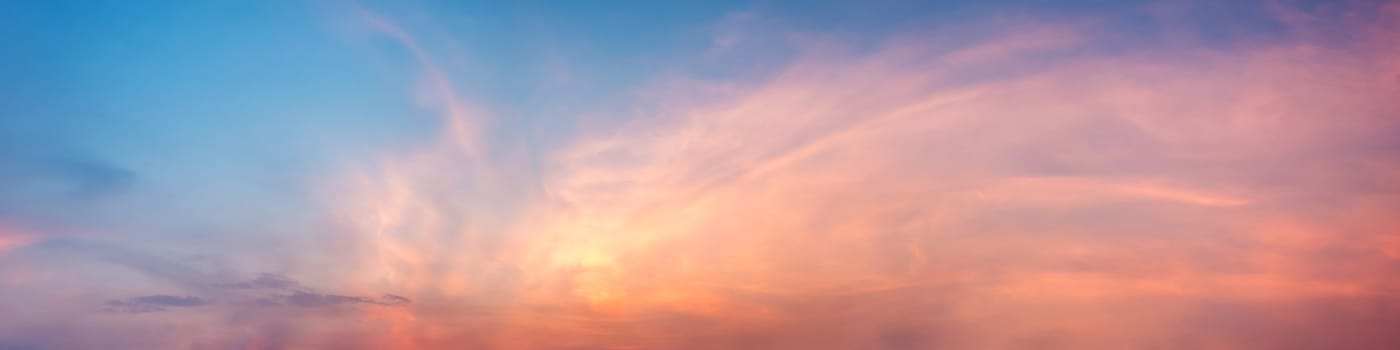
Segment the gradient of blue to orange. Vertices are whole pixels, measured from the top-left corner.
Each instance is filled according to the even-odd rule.
[[[1397,349],[1400,331],[1400,4],[1384,1],[560,1],[308,1],[9,1],[0,3],[0,349]]]

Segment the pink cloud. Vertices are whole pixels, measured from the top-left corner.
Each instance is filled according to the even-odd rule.
[[[583,303],[570,327],[600,327],[596,345],[666,347],[681,344],[719,348],[743,344],[793,348],[927,347],[996,348],[1028,347],[1132,348],[1158,344],[1225,348],[1282,346],[1256,332],[1301,332],[1366,349],[1400,341],[1381,332],[1395,300],[1394,220],[1383,208],[1395,209],[1395,150],[1384,147],[1400,128],[1392,50],[1376,50],[1394,29],[1377,20],[1348,28],[1364,39],[1353,45],[1310,41],[1205,49],[1186,46],[1080,56],[1046,64],[1043,57],[1092,45],[1096,28],[1074,26],[989,37],[983,43],[955,49],[900,42],[873,56],[812,56],[723,100],[671,110],[642,123],[590,139],[562,153],[546,184],[554,204],[542,207],[519,234],[529,258],[522,263],[526,279],[564,275],[563,289],[537,295],[541,303]],[[1016,71],[949,84],[965,71]],[[1210,322],[1232,322],[1250,332],[1216,332]],[[557,337],[578,342],[577,335],[562,330]],[[1341,307],[1321,314],[1323,304]]]
[[[1388,5],[1342,16],[1350,42],[1327,41],[1305,14],[1289,14],[1296,39],[1218,46],[1178,41],[1159,47],[1103,48],[1116,27],[1107,23],[1028,20],[997,30],[958,31],[907,37],[865,54],[820,45],[769,77],[710,86],[674,86],[645,105],[662,106],[628,122],[581,130],[577,142],[548,154],[538,178],[515,179],[504,150],[487,150],[485,114],[459,97],[454,83],[405,30],[371,15],[368,20],[408,47],[425,71],[425,99],[445,116],[441,138],[329,181],[326,201],[339,211],[334,230],[300,243],[311,284],[357,296],[385,293],[410,297],[412,305],[297,311],[231,312],[241,325],[228,334],[191,334],[197,344],[365,348],[787,348],[800,349],[1037,348],[1243,348],[1394,348],[1400,274],[1399,163],[1394,138],[1400,134],[1400,51],[1394,50],[1400,7]]]
[[[0,255],[8,251],[28,245],[37,241],[36,235],[20,229],[4,222],[0,222]]]

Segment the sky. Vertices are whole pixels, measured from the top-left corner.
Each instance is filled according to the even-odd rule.
[[[0,349],[1400,349],[1400,105],[1400,3],[1374,0],[1114,1],[339,1],[18,1],[0,1]]]

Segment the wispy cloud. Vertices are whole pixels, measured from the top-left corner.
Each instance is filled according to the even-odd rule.
[[[442,116],[441,133],[421,143],[388,150],[339,174],[314,178],[331,216],[283,230],[286,244],[250,252],[241,265],[213,270],[141,250],[71,238],[42,244],[136,272],[143,280],[98,288],[55,283],[65,293],[46,300],[91,300],[57,327],[0,317],[0,347],[91,348],[93,338],[136,334],[116,348],[210,347],[214,348],[781,349],[1254,348],[1395,348],[1400,286],[1400,221],[1393,213],[1400,205],[1400,102],[1400,5],[1356,0],[1337,4],[1150,5],[1064,10],[1057,16],[995,11],[850,42],[854,36],[771,35],[786,24],[757,9],[722,19],[716,37],[699,44],[702,59],[739,65],[761,54],[765,65],[782,56],[750,49],[780,45],[793,59],[761,74],[691,75],[682,66],[636,95],[634,114],[584,122],[562,147],[519,151],[494,128],[511,120],[469,100],[447,54],[392,17],[356,7],[354,18],[395,43],[388,48],[418,68],[420,107]],[[1221,13],[1253,24],[1191,16]],[[88,308],[118,313],[85,318]],[[69,340],[46,335],[81,332]]]
[[[209,301],[197,297],[189,296],[155,295],[150,295],[130,298],[125,300],[111,300],[105,303],[106,310],[114,312],[137,313],[141,313],[165,311],[170,307],[181,308],[186,308],[204,306],[209,304]]]
[[[0,254],[4,254],[7,250],[15,249],[29,244],[36,240],[35,236],[26,231],[22,231],[15,227],[0,220]]]
[[[263,306],[280,306],[284,305],[302,307],[322,307],[349,304],[399,305],[409,304],[411,300],[405,297],[389,294],[376,298],[315,293],[311,292],[295,292],[291,294],[275,294],[269,298],[258,299],[258,305]]]
[[[459,216],[445,208],[472,207],[471,200],[443,199],[433,193],[461,190],[438,175],[465,165],[431,157],[408,158],[428,163],[393,167],[386,192],[371,192],[364,202],[383,204],[384,221],[361,229],[381,260],[378,278],[447,300],[479,300],[505,315],[490,326],[510,329],[496,340],[503,347],[598,346],[664,348],[684,343],[701,348],[763,347],[784,348],[1017,348],[1021,347],[1128,348],[1167,343],[1185,346],[1266,347],[1279,344],[1253,335],[1202,331],[1196,320],[1221,316],[1257,329],[1318,328],[1312,335],[1366,347],[1398,341],[1375,332],[1355,339],[1323,324],[1346,324],[1369,331],[1387,310],[1360,307],[1392,298],[1395,284],[1361,276],[1389,276],[1395,221],[1373,213],[1398,203],[1371,194],[1395,192],[1393,150],[1371,146],[1400,132],[1393,80],[1395,52],[1385,49],[1393,6],[1343,14],[1353,42],[1329,42],[1299,34],[1287,40],[1220,46],[1180,39],[1112,48],[1115,22],[1032,20],[1001,31],[933,33],[935,37],[969,36],[958,41],[894,40],[872,54],[817,48],[768,79],[737,84],[728,96],[691,100],[682,92],[656,104],[669,107],[621,127],[586,130],[579,143],[558,152],[545,171],[543,196],[493,249],[484,250],[471,231],[454,229]],[[406,323],[419,345],[432,344],[437,325],[469,321],[436,313],[431,320]],[[1317,324],[1289,326],[1248,315],[1256,308],[1274,308]],[[487,280],[486,263],[514,267],[512,280]],[[1356,306],[1324,317],[1306,310],[1318,302]],[[482,291],[487,285],[508,291],[504,300]],[[1350,271],[1350,278],[1323,272]],[[1317,207],[1325,197],[1332,211]]]

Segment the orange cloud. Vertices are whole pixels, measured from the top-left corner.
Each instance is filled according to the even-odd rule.
[[[331,283],[414,296],[416,303],[405,309],[367,311],[358,329],[377,347],[441,347],[470,344],[499,348],[1140,348],[1152,345],[1189,348],[1273,348],[1303,342],[1324,342],[1352,348],[1380,348],[1400,342],[1384,330],[1395,321],[1398,281],[1397,159],[1392,141],[1400,127],[1394,28],[1378,21],[1351,23],[1358,42],[1347,46],[1313,40],[1223,48],[1166,47],[1118,53],[1089,51],[1102,28],[1049,24],[1037,32],[996,34],[970,46],[928,47],[920,41],[898,41],[870,56],[815,52],[774,75],[714,100],[663,100],[673,107],[619,128],[586,131],[578,143],[550,157],[537,193],[511,192],[507,168],[463,142],[477,134],[458,130],[466,108],[426,55],[419,52],[451,126],[440,141],[362,173],[336,201],[343,206],[358,270]],[[1386,6],[1380,19],[1396,19],[1399,7]],[[410,47],[413,39],[393,30]]]

